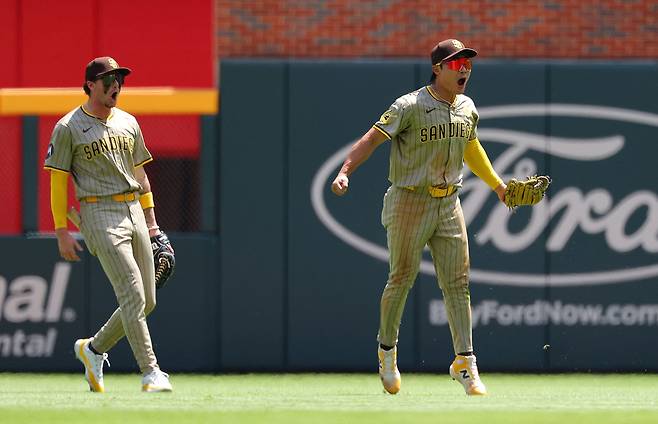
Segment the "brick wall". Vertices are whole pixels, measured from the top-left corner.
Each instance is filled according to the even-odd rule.
[[[269,57],[425,57],[437,41],[447,38],[457,38],[479,50],[482,57],[593,58],[658,58],[658,3],[654,0],[477,0],[470,1],[399,0],[216,0],[217,54],[219,58],[244,56]]]

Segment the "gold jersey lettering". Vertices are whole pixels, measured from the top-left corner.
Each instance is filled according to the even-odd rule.
[[[446,126],[447,125],[443,124],[439,126],[439,131],[438,138],[441,139],[445,139],[446,137]]]
[[[437,126],[433,125],[430,128],[430,138],[429,136],[430,141],[433,141],[437,139]]]
[[[108,144],[107,143],[105,139],[101,139],[99,140],[100,144],[100,147],[102,152],[109,152]]]
[[[450,138],[466,138],[469,133],[470,135],[470,125],[463,122],[451,122],[438,125],[432,125],[428,127],[420,127],[419,140],[422,144],[429,141],[444,140]]]
[[[99,139],[83,146],[83,151],[87,160],[92,160],[95,156],[113,151],[124,151],[132,153],[133,152],[135,140],[131,137],[118,135],[116,136],[110,136],[106,138]]]

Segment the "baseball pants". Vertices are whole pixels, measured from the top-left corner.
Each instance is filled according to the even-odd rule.
[[[426,189],[419,188],[413,191],[399,187],[391,186],[384,197],[382,213],[382,223],[386,229],[388,246],[390,254],[389,264],[390,268],[388,280],[381,297],[380,314],[379,343],[393,347],[397,342],[401,319],[408,294],[414,283],[419,271],[424,247],[429,246],[439,285],[443,294],[455,353],[472,351],[472,330],[469,283],[469,260],[468,241],[465,222],[457,191],[449,196],[441,198],[432,198]]]
[[[81,230],[90,251],[98,257],[104,271],[112,284],[119,306],[109,319],[93,337],[93,347],[100,352],[108,352],[125,334],[141,372],[146,373],[158,367],[145,317],[154,309],[156,303],[154,266],[149,235],[141,205],[138,200],[119,202],[108,199],[102,199],[95,203],[81,202]]]

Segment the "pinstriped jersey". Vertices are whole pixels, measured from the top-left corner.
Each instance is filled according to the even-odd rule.
[[[429,85],[398,98],[373,126],[390,139],[392,143],[390,152],[389,181],[395,186],[443,186],[452,185],[461,186],[464,152],[467,142],[477,138],[478,113],[472,100],[464,95],[457,95],[453,104],[449,104],[438,96]]]
[[[142,186],[135,180],[134,167],[142,165],[152,160],[152,156],[147,149],[139,126],[135,117],[117,108],[113,108],[110,116],[104,121],[90,114],[81,106],[70,112],[57,122],[53,131],[48,149],[44,167],[48,169],[53,169],[70,172],[74,180],[77,198],[88,196],[104,196],[140,190]]]

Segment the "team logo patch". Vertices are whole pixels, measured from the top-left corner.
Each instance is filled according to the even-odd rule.
[[[463,49],[464,47],[463,43],[462,43],[458,40],[452,40],[452,43],[456,50],[457,49]]]
[[[47,150],[46,159],[50,158],[54,152],[54,145],[51,143],[50,143]]]
[[[392,110],[388,110],[383,114],[382,114],[379,120],[379,123],[383,125],[387,125],[392,119],[395,116],[393,111]]]
[[[117,62],[112,58],[109,58],[108,61],[109,65],[114,69],[118,68],[119,67]]]

